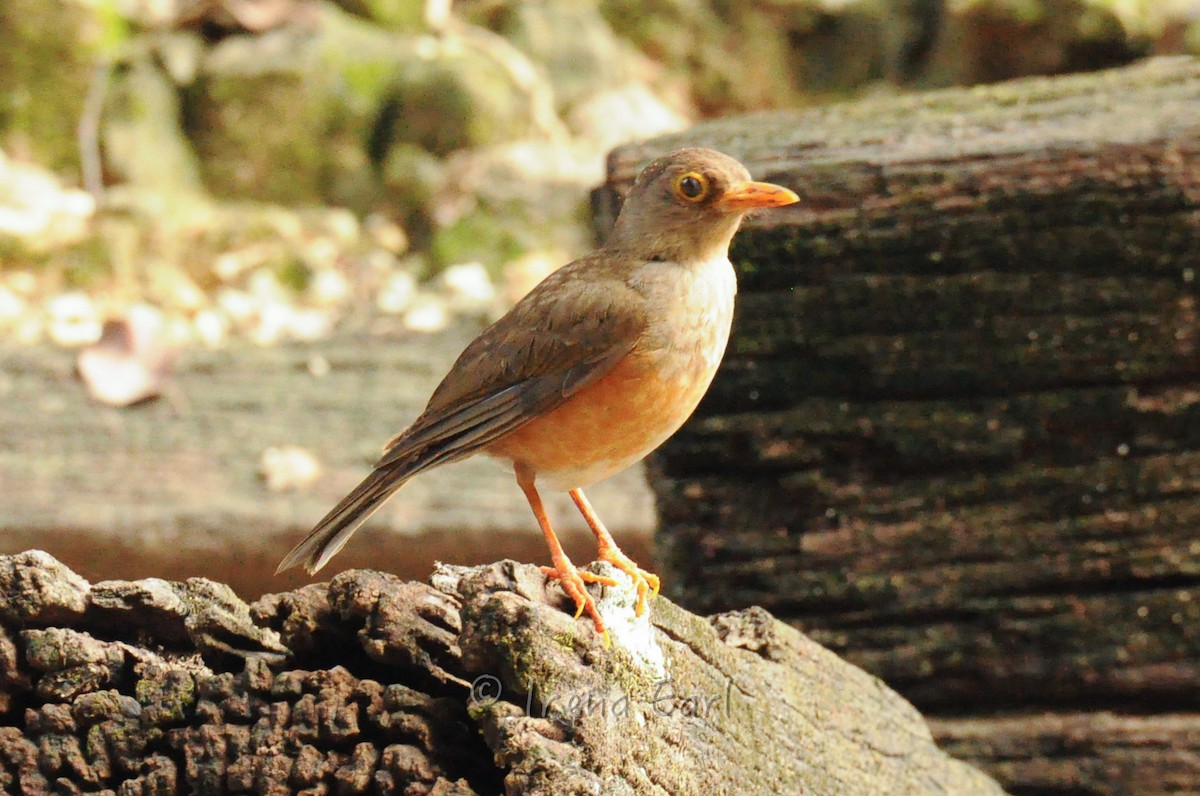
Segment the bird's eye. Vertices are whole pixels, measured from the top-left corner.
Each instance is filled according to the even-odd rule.
[[[688,172],[677,178],[674,184],[674,191],[679,198],[689,202],[699,202],[707,197],[710,189],[708,179],[696,172]]]

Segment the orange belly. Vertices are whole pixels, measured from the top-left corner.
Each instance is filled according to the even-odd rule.
[[[636,354],[626,357],[604,377],[580,391],[557,408],[529,422],[488,446],[487,454],[521,463],[535,471],[539,483],[553,489],[568,490],[588,485],[619,472],[644,457],[678,429],[692,413],[711,382],[716,366],[704,363],[681,369],[657,367],[661,364]]]

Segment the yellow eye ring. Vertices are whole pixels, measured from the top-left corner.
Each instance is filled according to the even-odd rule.
[[[673,183],[673,190],[677,197],[685,201],[694,203],[702,201],[710,194],[710,183],[705,176],[697,172],[692,171],[679,176]]]

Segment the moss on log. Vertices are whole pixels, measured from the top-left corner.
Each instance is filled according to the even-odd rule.
[[[701,619],[657,598],[646,617],[634,617],[632,586],[607,589],[599,602],[613,639],[606,646],[585,620],[574,620],[536,567],[505,562],[477,568],[441,567],[427,585],[364,569],[342,573],[332,581],[266,597],[247,607],[225,586],[201,579],[88,582],[43,552],[0,557],[0,725],[0,789],[7,793],[208,794],[511,794],[819,793],[1000,794],[993,780],[938,751],[920,714],[894,692],[758,609]]]

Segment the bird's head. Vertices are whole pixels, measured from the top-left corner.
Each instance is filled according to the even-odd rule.
[[[715,256],[723,256],[745,213],[756,208],[785,206],[800,200],[795,193],[776,184],[752,181],[746,168],[733,158],[709,149],[690,148],[680,150],[653,161],[638,175],[619,213],[607,246],[635,252],[647,258],[679,262],[705,261]]]

